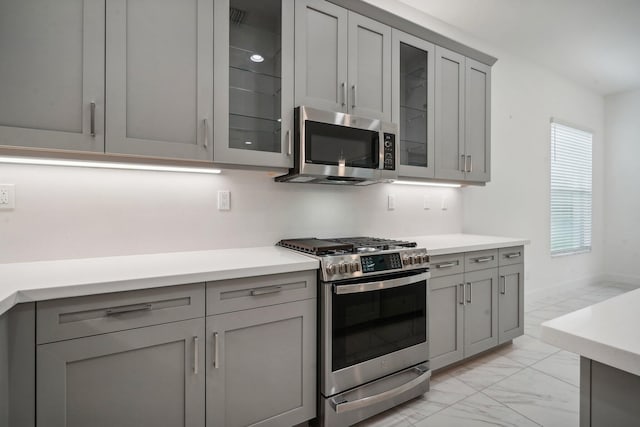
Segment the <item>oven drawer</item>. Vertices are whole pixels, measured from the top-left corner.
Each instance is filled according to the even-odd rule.
[[[514,246],[516,247],[499,248],[499,265],[502,266],[524,263],[524,246]]]
[[[225,280],[206,283],[206,314],[211,315],[237,311],[307,299],[316,297],[316,285],[317,269],[307,271]]]
[[[432,278],[456,274],[464,272],[464,253],[459,253],[457,254],[451,254],[434,256],[430,257],[430,274]]]
[[[465,253],[465,272],[467,272],[498,267],[498,252],[497,248],[492,250],[487,250],[471,252]]]
[[[125,330],[200,317],[204,316],[204,283],[193,284],[104,294],[51,300],[37,303],[37,343],[40,344]]]

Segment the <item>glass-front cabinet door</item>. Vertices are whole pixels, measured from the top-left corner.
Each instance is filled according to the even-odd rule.
[[[293,34],[294,0],[223,0],[215,2],[215,53],[214,78],[215,84],[214,162],[261,166],[292,167],[293,151]]]
[[[392,34],[393,48],[393,104],[393,121],[399,125],[400,145],[400,177],[433,178],[434,172],[434,45],[430,43],[395,29]]]

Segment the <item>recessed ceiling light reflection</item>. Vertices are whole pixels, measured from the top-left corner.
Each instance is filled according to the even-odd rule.
[[[262,55],[258,54],[253,54],[250,56],[250,60],[257,63],[260,63],[264,61],[264,57]]]
[[[251,141],[245,141],[244,143],[247,145],[251,145],[254,143]]]

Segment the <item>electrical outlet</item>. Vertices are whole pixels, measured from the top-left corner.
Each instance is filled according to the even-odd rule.
[[[15,208],[15,184],[0,184],[0,210],[9,210]]]
[[[396,195],[390,194],[388,196],[388,210],[394,210],[396,205],[395,196]]]
[[[441,210],[445,211],[448,210],[448,202],[446,197],[444,195],[441,200]]]
[[[225,211],[231,210],[230,205],[230,191],[226,190],[220,190],[222,191],[218,191],[218,210]]]
[[[430,196],[424,196],[423,201],[423,209],[426,210],[430,210],[431,208],[431,200]]]

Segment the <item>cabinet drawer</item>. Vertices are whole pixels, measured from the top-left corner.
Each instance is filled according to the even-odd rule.
[[[37,343],[39,344],[112,332],[194,318],[204,316],[204,307],[205,295],[203,283],[88,296],[52,300],[37,303]]]
[[[524,262],[524,246],[516,246],[514,247],[500,248],[498,253],[499,263],[500,266],[518,264]]]
[[[255,308],[316,297],[316,270],[311,270],[300,272],[290,273],[208,282],[206,286],[206,315],[218,314]]]
[[[430,273],[432,278],[455,274],[464,272],[464,254],[462,253],[455,254],[441,255],[430,257]]]
[[[465,270],[466,272],[479,270],[484,269],[498,267],[498,250],[494,249],[495,250],[488,250],[471,252],[465,253]]]

